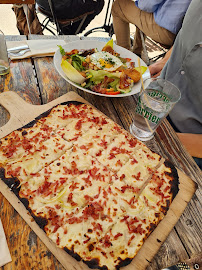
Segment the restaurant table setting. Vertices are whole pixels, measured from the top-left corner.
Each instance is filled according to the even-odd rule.
[[[115,98],[96,95],[77,87],[61,76],[54,65],[53,56],[58,49],[58,45],[64,45],[74,41],[78,42],[83,40],[92,41],[96,38],[86,38],[75,36],[63,36],[61,40],[56,37],[40,37],[36,35],[29,35],[28,40],[23,36],[6,36],[7,50],[25,45],[29,47],[17,48],[15,52],[30,49],[24,55],[16,56],[9,54],[10,62],[10,73],[0,77],[0,139],[12,131],[28,123],[40,114],[57,104],[68,101],[77,101],[90,104],[128,131],[134,120],[136,114],[135,110],[138,98],[137,94]],[[201,171],[179,140],[169,123],[165,119],[152,135],[150,140],[145,143],[150,149],[172,162],[177,169],[180,181],[180,190],[172,204],[169,212],[146,241],[134,260],[125,269],[141,270],[145,269],[149,270],[172,269],[168,266],[175,265],[179,262],[183,262],[201,251],[201,195],[200,183],[201,179]],[[29,268],[37,269],[68,270],[75,269],[79,270],[88,269],[87,266],[75,260],[63,250],[61,251],[48,239],[44,232],[40,229],[20,203],[6,186],[0,185],[0,200],[1,210],[0,214],[7,240],[7,244],[0,221],[0,253],[3,246],[7,255],[2,257],[7,260],[3,261],[0,254],[0,266],[7,263],[5,270]],[[138,94],[142,87],[140,81]]]
[[[58,45],[63,45],[66,43],[62,40],[52,40],[46,39],[48,40],[42,39],[44,40],[35,40],[15,41],[8,41],[7,44],[8,51],[8,55],[11,60],[23,59],[31,57],[36,57],[53,56],[54,54],[58,49]]]

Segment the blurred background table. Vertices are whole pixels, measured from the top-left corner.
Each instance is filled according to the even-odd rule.
[[[75,91],[99,110],[123,127],[128,131],[134,115],[134,110],[136,103],[136,96],[125,97],[121,98],[110,98],[102,97],[88,93],[78,89],[67,82],[60,76],[54,67],[53,61],[53,57],[38,58],[10,61],[10,73],[6,76],[0,76],[0,93],[7,91],[14,91],[29,103],[37,105],[45,104],[70,91]],[[162,245],[155,257],[147,268],[147,270],[155,269],[160,269],[164,267],[189,258],[201,251],[201,188],[201,171],[181,143],[169,123],[165,120],[157,130],[154,138],[146,143],[149,148],[166,158],[198,184],[198,189],[179,220],[167,239]],[[0,215],[7,239],[9,249],[11,253],[12,262],[3,267],[2,270],[41,269],[64,270],[63,266],[56,259],[5,198],[0,193]],[[30,35],[28,39],[63,39],[67,42],[83,39],[94,39],[103,40],[103,38],[93,38],[73,36],[46,36]],[[0,127],[4,125],[9,119],[9,115],[4,108],[0,106]],[[24,40],[27,36],[6,36],[6,40]]]

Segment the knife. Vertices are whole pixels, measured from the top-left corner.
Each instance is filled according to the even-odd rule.
[[[7,48],[7,52],[17,52],[24,49],[28,49],[30,47],[27,45],[20,45],[22,46],[15,47],[8,49]]]
[[[202,263],[202,253],[199,254],[190,259],[185,261],[186,262],[180,262],[175,265],[173,265],[169,267],[164,268],[161,270],[196,270],[201,269]]]

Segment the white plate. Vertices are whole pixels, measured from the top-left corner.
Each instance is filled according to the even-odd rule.
[[[124,94],[110,95],[98,93],[84,88],[68,79],[61,67],[61,63],[62,57],[59,49],[55,52],[54,59],[54,64],[56,69],[63,78],[71,84],[80,89],[89,93],[101,96],[112,97],[123,97],[132,95],[136,94],[140,91],[141,85],[141,80],[133,85],[131,92]],[[101,41],[89,40],[83,40],[79,41],[76,41],[63,45],[64,50],[68,52],[74,49],[84,49],[86,50],[96,48],[100,51],[102,50],[106,43]],[[121,57],[125,58],[129,58],[133,60],[131,61],[136,63],[135,64],[136,68],[138,65],[138,56],[133,53],[130,51],[115,44],[114,43],[114,48],[115,52],[119,53]],[[150,78],[150,73],[148,68],[145,73],[143,75],[143,80],[147,79],[145,78]],[[147,66],[144,61],[140,59],[141,66]]]

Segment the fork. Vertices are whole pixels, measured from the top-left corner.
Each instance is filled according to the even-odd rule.
[[[8,52],[8,55],[15,56],[17,57],[20,56],[24,55],[26,52],[30,51],[30,49],[25,49],[23,50],[22,50],[16,53],[12,52]]]

